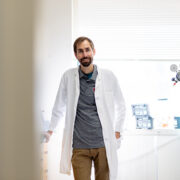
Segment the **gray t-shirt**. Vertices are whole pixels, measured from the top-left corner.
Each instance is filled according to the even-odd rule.
[[[94,68],[93,73],[88,74],[84,74],[79,67],[80,88],[80,94],[78,102],[76,116],[73,135],[73,148],[77,149],[96,148],[104,147],[104,143],[102,131],[102,128],[97,111],[94,94],[95,92],[95,83],[97,75],[98,74],[96,65],[94,65]]]

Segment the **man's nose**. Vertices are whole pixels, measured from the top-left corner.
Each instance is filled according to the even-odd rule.
[[[85,51],[83,51],[83,57],[86,57],[87,56],[87,52]]]

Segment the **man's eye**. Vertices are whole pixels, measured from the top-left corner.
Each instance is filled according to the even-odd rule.
[[[83,51],[82,50],[78,50],[78,53],[82,53]]]
[[[86,52],[89,52],[91,50],[88,48],[87,47]]]

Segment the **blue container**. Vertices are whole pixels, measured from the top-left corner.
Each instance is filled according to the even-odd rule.
[[[147,104],[135,104],[131,105],[132,107],[132,112],[135,117],[136,121],[136,129],[153,129],[153,118],[149,115],[149,111],[148,106]]]
[[[174,117],[175,122],[176,120],[175,129],[180,129],[180,117]]]

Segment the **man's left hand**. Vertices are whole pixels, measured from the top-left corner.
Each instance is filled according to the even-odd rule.
[[[120,132],[115,132],[116,139],[119,139],[120,137]]]

